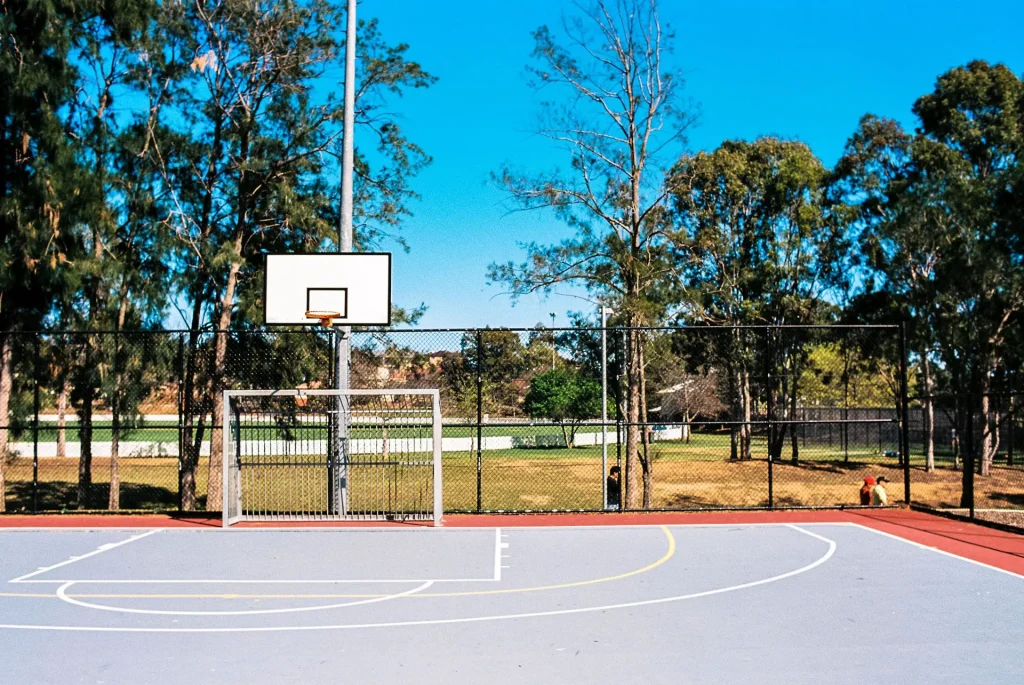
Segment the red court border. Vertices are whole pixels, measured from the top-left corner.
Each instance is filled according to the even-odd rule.
[[[1024,577],[1024,536],[996,529],[906,509],[852,510],[705,512],[514,514],[449,515],[444,518],[445,527],[479,527],[657,525],[745,524],[772,523],[854,523],[916,543],[1001,569]],[[220,528],[222,519],[213,517],[161,515],[13,515],[0,515],[0,529],[37,528]],[[347,522],[333,525],[340,527],[422,527],[430,523]],[[291,523],[244,524],[248,528],[275,527],[322,527],[330,524],[319,522],[295,522]]]

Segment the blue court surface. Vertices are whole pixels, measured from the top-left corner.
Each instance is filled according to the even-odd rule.
[[[882,682],[1024,684],[1024,577],[934,550],[852,523],[549,528],[20,530],[0,531],[0,684],[170,684],[469,683],[776,683],[788,685]]]

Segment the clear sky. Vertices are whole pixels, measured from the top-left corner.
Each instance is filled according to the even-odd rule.
[[[555,242],[569,234],[554,218],[540,214],[509,213],[504,194],[490,183],[488,175],[506,163],[540,171],[558,164],[558,152],[530,132],[539,100],[526,86],[524,71],[532,48],[531,31],[543,24],[556,25],[562,12],[573,10],[569,0],[362,0],[360,17],[377,17],[386,40],[410,44],[410,56],[439,78],[434,86],[392,102],[408,135],[434,157],[434,163],[413,182],[421,196],[403,230],[412,251],[395,255],[394,300],[404,307],[424,302],[430,307],[421,325],[431,327],[490,326],[529,326],[552,321],[565,325],[567,311],[590,309],[588,302],[568,296],[524,298],[514,307],[498,286],[487,286],[485,274],[488,263],[522,258],[517,241]],[[692,150],[712,149],[725,139],[775,135],[806,141],[826,164],[833,164],[864,112],[893,117],[912,127],[911,104],[930,90],[938,74],[976,58],[1005,63],[1018,74],[1024,72],[1024,0],[991,0],[985,3],[944,0],[896,2],[879,0],[743,1],[694,2],[662,0],[662,19],[676,31],[674,63],[687,75],[686,94],[701,106],[701,124],[689,135]]]

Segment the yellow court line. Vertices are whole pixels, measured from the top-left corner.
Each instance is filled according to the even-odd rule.
[[[676,551],[676,543],[674,537],[668,527],[660,526],[668,542],[668,549],[661,558],[643,567],[612,576],[551,585],[519,588],[441,593],[422,593],[409,595],[409,598],[420,597],[450,597],[492,595],[546,591],[590,585],[620,580],[648,572],[663,564],[673,557]],[[81,598],[134,599],[326,599],[349,598],[371,598],[388,596],[384,594],[226,594],[117,594],[106,593],[102,594],[68,594],[69,597]],[[58,598],[53,594],[29,593],[0,593],[1,597]]]

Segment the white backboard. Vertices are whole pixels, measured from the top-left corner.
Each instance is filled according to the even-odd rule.
[[[334,325],[387,326],[391,324],[391,253],[317,253],[313,254],[266,254],[265,271],[264,316],[266,325],[309,325],[313,322],[304,315],[309,310],[334,311],[341,315],[334,320]]]

